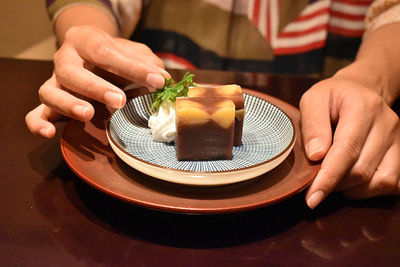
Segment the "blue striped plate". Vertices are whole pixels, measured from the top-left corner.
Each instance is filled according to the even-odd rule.
[[[292,121],[283,111],[274,105],[258,97],[248,94],[244,95],[246,113],[243,127],[242,146],[233,148],[233,160],[205,161],[177,161],[174,143],[169,144],[153,141],[147,123],[148,119],[153,112],[151,105],[153,98],[152,94],[147,94],[130,100],[123,108],[114,112],[107,123],[107,137],[114,152],[125,162],[132,167],[150,176],[175,183],[200,186],[211,186],[228,184],[251,179],[269,171],[281,163],[290,154],[295,142],[295,132]]]

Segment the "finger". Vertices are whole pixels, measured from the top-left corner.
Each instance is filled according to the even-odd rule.
[[[78,94],[98,101],[116,108],[120,108],[124,106],[126,99],[125,95],[122,90],[111,83],[99,77],[92,72],[84,68],[82,63],[76,54],[70,49],[64,49],[64,57],[68,58],[68,59],[55,63],[55,70],[56,80],[64,87]]]
[[[153,52],[149,47],[141,43],[135,42],[122,38],[116,38],[117,40],[116,44],[121,50],[125,52],[129,55],[133,56],[133,55],[141,59],[145,62],[151,62],[155,67],[156,65],[159,69],[160,67],[163,72],[164,68],[164,64],[162,60],[155,54]]]
[[[91,119],[94,114],[94,110],[93,106],[89,103],[72,95],[59,87],[55,80],[55,76],[53,74],[52,78],[47,81],[40,87],[39,92],[39,96],[43,104],[44,104],[50,108],[54,111],[62,115],[79,120],[83,121],[87,121]]]
[[[129,56],[136,59],[137,61],[146,63],[146,65],[147,65],[153,69],[158,71],[164,78],[171,78],[171,76],[164,68],[164,63],[157,55],[152,52],[150,48],[143,44],[139,43],[134,43],[134,45],[125,46],[123,45],[121,49],[123,51]],[[128,42],[131,43],[133,42],[125,39],[124,38],[124,42]],[[118,42],[117,45],[118,47]]]
[[[370,182],[344,191],[342,192],[348,197],[354,199],[358,199],[369,198],[374,197],[380,195],[386,195],[396,193],[400,193],[400,166],[399,162],[400,156],[400,143],[396,143],[389,148],[378,168],[374,174]]]
[[[28,113],[25,117],[25,121],[28,128],[33,134],[47,138],[53,138],[56,132],[56,129],[53,123],[50,123],[59,119],[61,116],[50,109],[43,104],[42,104],[37,107]]]
[[[159,69],[155,69],[145,64],[144,62],[132,57],[119,49],[114,43],[110,37],[104,33],[98,31],[96,35],[93,35],[93,29],[89,30],[86,28],[81,28],[70,31],[70,38],[75,43],[75,47],[80,55],[84,58],[98,66],[106,70],[121,76],[135,82],[149,87],[162,88],[164,84],[164,77],[160,74]],[[90,34],[91,38],[84,38]]]
[[[388,117],[392,114],[388,114],[389,116],[384,116],[375,124],[373,126],[362,149],[359,157],[349,172],[340,182],[336,187],[334,191],[341,191],[366,183],[370,181],[386,152],[393,141],[392,135],[393,136],[395,129],[395,125],[394,120]]]
[[[332,136],[331,124],[330,120],[329,101],[326,90],[318,90],[314,87],[304,94],[300,102],[301,120],[301,129],[306,152],[309,159],[314,161],[321,160],[326,154],[331,144]]]
[[[311,209],[315,208],[336,186],[344,175],[351,168],[358,158],[368,134],[371,124],[370,120],[364,117],[360,117],[359,114],[363,114],[363,106],[361,105],[354,106],[349,103],[342,105],[341,112],[335,134],[333,143],[322,163],[321,168],[306,194],[306,202]]]

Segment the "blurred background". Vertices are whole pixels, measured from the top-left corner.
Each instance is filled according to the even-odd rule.
[[[10,1],[4,0],[0,0],[0,57],[9,57],[25,59],[51,60],[56,48],[55,39],[52,33],[52,27],[51,22],[46,12],[45,5],[45,0],[14,0]]]

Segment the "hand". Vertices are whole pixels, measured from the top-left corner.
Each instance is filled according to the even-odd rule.
[[[306,194],[306,200],[309,207],[313,209],[332,191],[341,191],[350,198],[369,198],[374,196],[400,193],[400,127],[399,118],[385,102],[380,95],[361,83],[354,81],[347,76],[338,75],[329,79],[319,82],[304,94],[300,102],[302,132],[306,153],[310,160],[315,161],[323,160],[320,170]]]
[[[96,100],[117,109],[123,107],[126,101],[126,97],[123,91],[110,82],[98,76],[94,72],[95,68],[99,68],[133,82],[147,87],[151,90],[163,87],[165,78],[170,76],[163,68],[163,62],[145,45],[119,38],[115,38],[95,28],[88,26],[71,27],[66,33],[64,42],[54,57],[54,72],[51,78],[43,84],[39,90],[39,96],[42,104],[26,115],[26,124],[32,133],[49,138],[53,137],[55,133],[54,121],[63,116],[83,121],[89,121],[94,116],[94,109],[88,100]]]

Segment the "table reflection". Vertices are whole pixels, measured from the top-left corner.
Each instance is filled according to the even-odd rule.
[[[94,189],[75,177],[65,164],[61,163],[56,169],[58,174],[62,173],[62,186],[55,192],[52,182],[44,181],[35,188],[34,193],[35,203],[40,213],[47,221],[52,231],[51,235],[57,244],[86,264],[113,264],[116,258],[125,263],[136,261],[150,263],[154,257],[164,257],[168,260],[168,255],[174,255],[171,264],[186,260],[202,262],[206,259],[214,258],[215,262],[221,261],[225,264],[251,264],[277,261],[284,251],[295,252],[298,257],[311,253],[319,258],[321,262],[348,257],[350,252],[372,243],[372,247],[379,246],[379,241],[386,237],[387,230],[398,225],[400,218],[399,208],[395,208],[397,197],[349,203],[339,194],[332,195],[314,212],[309,210],[304,202],[304,193],[276,205],[245,213],[218,215],[192,215],[165,213],[137,207],[113,198]],[[219,256],[214,253],[216,248],[226,251]],[[296,263],[298,259],[289,259],[289,262]],[[154,253],[144,253],[144,251],[154,251]]]

